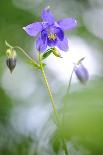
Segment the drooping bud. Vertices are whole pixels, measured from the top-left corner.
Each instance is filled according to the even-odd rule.
[[[6,63],[11,73],[12,73],[12,72],[14,69],[16,65],[16,52],[13,48],[9,48],[9,50],[8,48],[6,52],[7,58]]]
[[[54,47],[53,49],[52,47],[52,51],[55,56],[58,57],[62,58],[62,57],[58,50]]]
[[[79,81],[84,84],[88,81],[89,77],[89,75],[88,71],[84,66],[82,63],[80,63],[76,65],[75,64],[74,71]]]

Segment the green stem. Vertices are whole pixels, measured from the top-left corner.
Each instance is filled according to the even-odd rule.
[[[21,47],[17,46],[13,47],[15,49],[19,49],[27,58],[29,60],[35,65],[38,67],[40,67],[38,63],[37,65],[37,62],[28,55]]]
[[[39,56],[40,65],[42,73],[45,83],[46,86],[49,94],[50,98],[52,104],[53,110],[56,116],[56,119],[58,119],[58,115],[57,110],[55,105],[54,100],[50,87],[45,73],[44,68],[42,65],[42,63],[40,59],[40,58]]]
[[[69,78],[69,83],[67,87],[67,91],[65,97],[70,91],[70,89],[72,78],[74,70],[74,66],[73,69],[71,73],[70,80]]]
[[[55,114],[56,118],[56,121],[60,130],[61,131],[61,127],[60,129],[61,125],[60,124],[58,112],[55,104],[54,99],[52,94],[51,89],[48,82],[44,69],[44,66],[43,68],[42,63],[40,57],[40,53],[39,56],[40,65],[42,73],[45,83],[45,84],[47,88],[50,99],[52,104],[53,110]],[[66,144],[63,137],[62,133],[61,133],[60,131],[63,144],[63,148],[65,153],[65,155],[69,155],[68,152]]]

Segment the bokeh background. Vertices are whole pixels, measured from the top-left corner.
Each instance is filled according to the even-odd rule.
[[[40,72],[35,69],[26,63],[26,59],[21,52],[17,51],[17,64],[12,76],[10,73],[5,63],[6,59],[5,53],[7,48],[5,44],[6,39],[12,46],[18,45],[28,52],[32,57],[36,57],[35,45],[35,38],[30,37],[23,31],[22,27],[30,23],[40,20],[41,10],[48,5],[50,6],[57,20],[66,17],[72,17],[76,18],[78,24],[77,29],[66,32],[69,40],[69,50],[67,53],[61,52],[63,58],[61,59],[52,55],[44,62],[47,64],[45,69],[50,83],[58,110],[62,120],[62,114],[64,113],[62,132],[65,138],[70,155],[103,155],[103,0],[0,0],[0,155],[64,155],[59,133],[54,120],[52,107]],[[85,57],[83,63],[88,70],[90,76],[87,84],[83,85],[77,80],[74,74],[73,75],[70,92],[65,96],[66,91],[70,76],[73,67],[73,63],[77,62],[81,57]]]

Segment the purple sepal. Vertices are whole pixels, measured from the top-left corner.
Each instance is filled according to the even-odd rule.
[[[57,22],[60,27],[64,30],[67,30],[75,28],[77,25],[77,21],[73,18],[67,18],[60,20]]]
[[[49,23],[50,25],[54,23],[54,17],[50,9],[49,8],[45,8],[42,12],[42,15],[41,16],[43,21]]]
[[[42,26],[41,22],[37,22],[30,24],[25,27],[22,28],[26,31],[27,34],[33,37],[35,37],[40,31],[41,33],[42,27]]]
[[[44,43],[42,39],[40,38],[42,37],[39,37],[36,42],[36,49],[40,52],[45,52],[45,51],[47,47],[47,42]]]
[[[68,51],[69,46],[68,45],[68,41],[67,37],[63,37],[65,38],[61,41],[60,42],[59,38],[56,46],[61,50],[66,52],[67,51]]]

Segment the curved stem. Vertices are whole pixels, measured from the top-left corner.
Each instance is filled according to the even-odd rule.
[[[37,62],[26,53],[21,47],[17,46],[16,46],[12,48],[17,49],[21,51],[27,58],[28,59],[35,65],[38,67],[40,67],[38,63],[37,65]]]
[[[47,88],[50,99],[52,104],[53,110],[55,114],[56,118],[56,121],[60,130],[62,140],[63,144],[63,148],[65,153],[65,155],[69,155],[68,152],[67,147],[62,134],[61,131],[61,125],[60,124],[58,112],[55,104],[54,99],[52,94],[51,89],[48,82],[44,69],[42,65],[42,63],[40,57],[40,53],[39,55],[39,60],[42,73],[45,83],[45,84]]]
[[[21,47],[17,46],[14,47],[12,46],[5,40],[5,42],[6,46],[12,49],[17,49],[21,51],[31,63],[32,64],[36,67],[40,69],[40,67],[38,63],[25,52]]]
[[[67,87],[67,91],[65,96],[68,95],[66,94],[70,92],[70,89],[72,78],[74,70],[74,66],[73,69],[71,73],[70,80],[69,78],[69,83]]]

